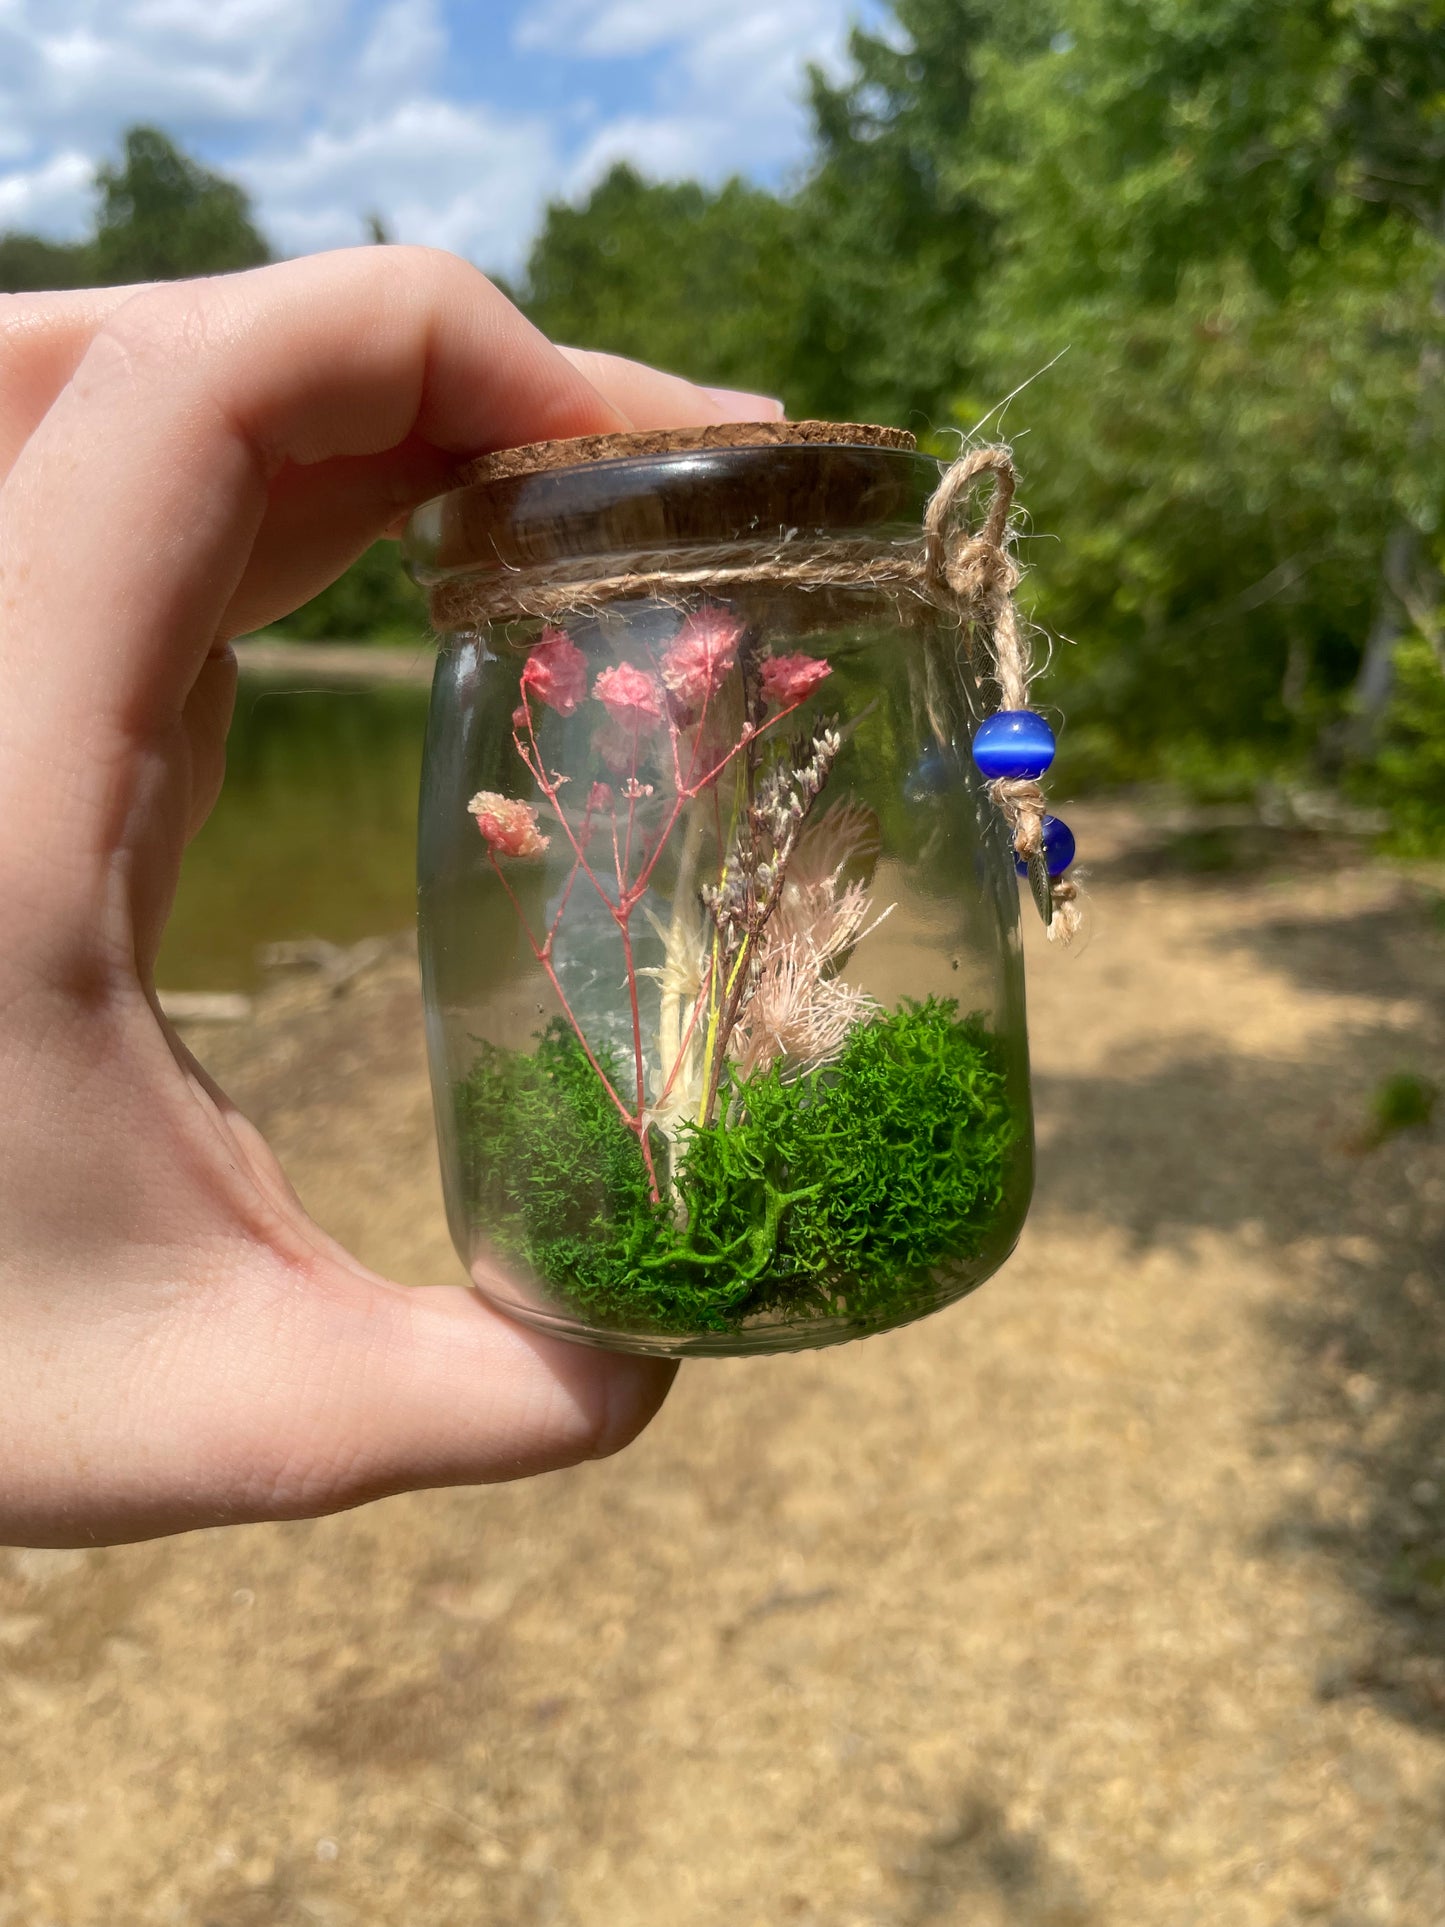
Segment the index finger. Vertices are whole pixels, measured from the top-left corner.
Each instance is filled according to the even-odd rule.
[[[137,286],[16,295],[0,294],[0,480],[6,474],[25,443],[71,376],[98,328],[117,308],[141,291]]]
[[[395,452],[400,470],[413,474],[418,443],[458,459],[517,442],[617,430],[631,423],[474,268],[434,252],[388,246],[320,256],[210,281],[149,287],[109,306],[66,384],[24,446],[0,489],[0,604],[7,618],[0,660],[0,711],[8,723],[0,808],[47,796],[46,832],[64,839],[65,868],[73,871],[78,848],[112,848],[135,800],[117,778],[123,748],[159,741],[174,726],[243,571],[267,508],[269,486],[284,468]]]

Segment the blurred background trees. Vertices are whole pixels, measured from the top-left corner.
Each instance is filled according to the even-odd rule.
[[[549,334],[782,396],[792,414],[901,422],[945,454],[961,432],[1012,435],[1025,477],[1036,616],[1059,639],[1048,694],[1069,716],[1060,773],[1077,783],[1170,777],[1217,795],[1248,794],[1263,780],[1346,781],[1394,808],[1400,839],[1416,850],[1445,844],[1445,22],[1443,0],[1038,0],[897,0],[887,35],[854,35],[851,73],[839,84],[811,76],[815,144],[811,167],[789,191],[650,182],[618,166],[582,204],[550,207],[515,297]],[[0,284],[15,287],[208,271],[266,258],[242,195],[149,130],[132,132],[119,168],[101,171],[97,234],[75,249],[16,235],[0,239]],[[394,573],[374,556],[297,622],[309,634],[405,629],[415,605],[387,599]]]
[[[141,125],[124,134],[119,164],[103,164],[97,174],[95,228],[89,239],[70,245],[14,233],[0,235],[0,290],[19,291],[121,284],[223,272],[262,264],[272,258],[266,242],[253,223],[248,200],[242,189],[183,154],[163,132]]]

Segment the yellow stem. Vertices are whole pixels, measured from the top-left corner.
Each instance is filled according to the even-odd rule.
[[[709,1014],[707,1038],[703,1061],[703,1086],[697,1115],[700,1120],[706,1117],[711,1098],[712,1068],[721,1013],[736,981],[736,969],[730,979],[720,1001],[719,994],[720,972],[718,968],[720,933],[714,924],[711,949],[711,967],[709,985]],[[725,886],[728,870],[727,856],[732,846],[742,804],[741,784],[734,784],[730,819],[719,878],[719,891]]]

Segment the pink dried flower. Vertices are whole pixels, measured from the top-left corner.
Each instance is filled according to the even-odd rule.
[[[600,672],[594,685],[593,694],[603,704],[614,723],[632,731],[650,728],[662,720],[661,692],[655,679],[626,662]]]
[[[808,821],[798,840],[788,870],[789,885],[798,890],[824,883],[834,888],[845,871],[861,871],[870,879],[881,849],[881,825],[875,812],[850,799],[844,799]]]
[[[662,658],[660,671],[680,719],[694,717],[717,692],[735,663],[744,624],[719,606],[708,606],[689,617]]]
[[[529,654],[520,680],[524,698],[531,695],[563,716],[571,715],[586,692],[587,659],[560,628],[548,625]]]
[[[876,1001],[860,988],[823,974],[819,960],[804,941],[796,938],[773,950],[758,975],[753,992],[731,1041],[730,1052],[744,1078],[765,1070],[781,1057],[802,1068],[816,1068],[837,1056],[854,1026],[876,1011]]]
[[[480,831],[494,855],[527,858],[543,854],[550,840],[540,833],[536,809],[531,805],[488,791],[480,791],[472,798],[467,807],[476,819]]]
[[[784,708],[790,708],[804,701],[832,672],[826,661],[801,654],[770,656],[761,664],[762,689],[767,699]]]
[[[606,783],[597,780],[592,784],[586,803],[586,810],[590,814],[606,810],[612,803],[612,791]]]

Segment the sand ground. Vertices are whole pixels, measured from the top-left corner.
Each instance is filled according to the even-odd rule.
[[[654,1429],[622,1459],[518,1487],[403,1497],[330,1522],[198,1534],[135,1549],[0,1554],[0,1927],[750,1927],[1281,1927],[1445,1924],[1445,1122],[1368,1146],[1369,1094],[1389,1072],[1445,1067],[1445,934],[1437,878],[1391,870],[1350,850],[1228,835],[1163,837],[1129,813],[1094,809],[1080,827],[1095,866],[1093,945],[1062,964],[1029,932],[1042,1172],[1034,1215],[1016,1259],[975,1298],[911,1330],[809,1357],[691,1364]],[[418,1283],[456,1276],[439,1211],[413,963],[400,950],[333,996],[300,981],[279,986],[245,1029],[196,1033],[196,1046],[267,1129],[316,1215],[371,1262]]]

